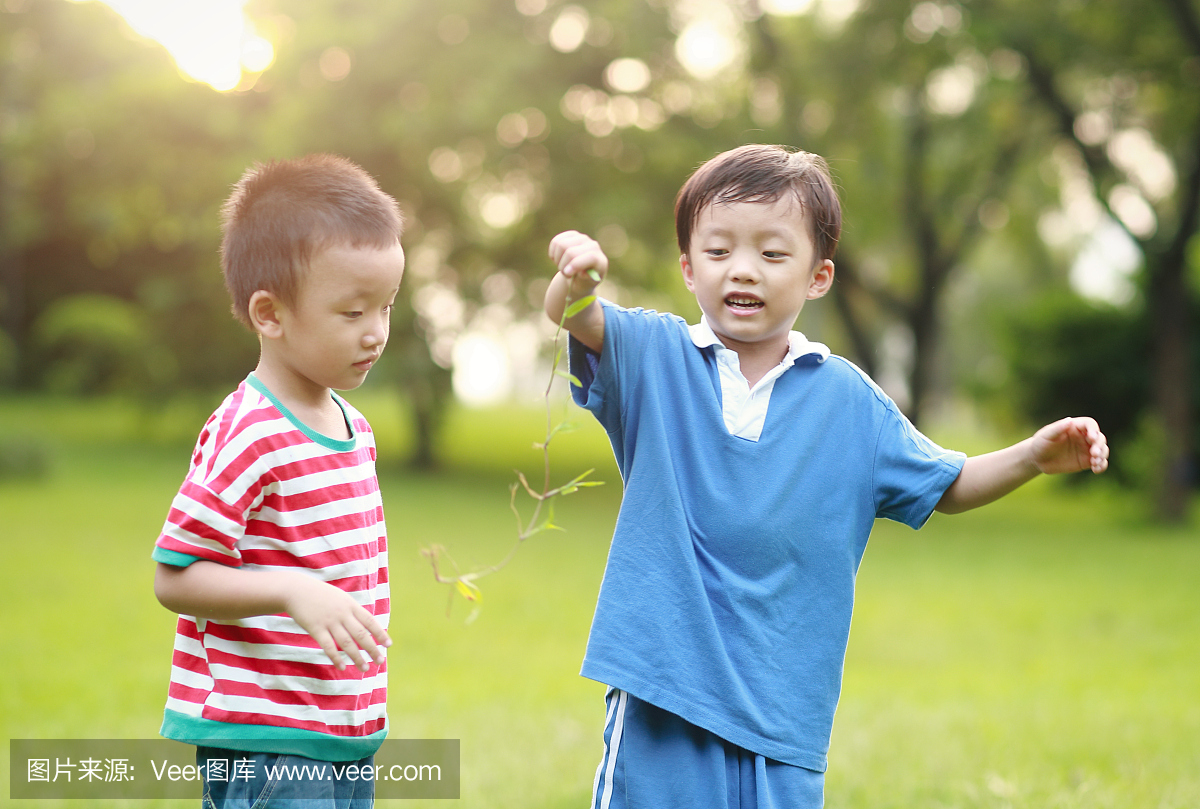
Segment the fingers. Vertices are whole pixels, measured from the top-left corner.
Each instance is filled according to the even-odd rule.
[[[594,239],[576,231],[567,231],[557,235],[550,243],[549,254],[561,273],[569,279],[586,273],[594,269],[599,277],[603,277],[608,267],[607,258],[600,246]]]
[[[337,641],[331,631],[324,631],[311,634],[331,662],[340,671],[344,671],[346,667],[346,661]]]
[[[333,653],[322,644],[322,647],[338,669],[344,671],[346,658],[361,671],[367,672],[372,661],[378,665],[382,665],[386,658],[382,646],[390,646],[391,640],[371,615],[358,606],[355,617],[359,620],[331,626],[329,634]]]
[[[1065,429],[1073,432],[1083,440],[1087,448],[1087,465],[1093,473],[1098,474],[1106,470],[1108,466],[1109,450],[1106,437],[1101,431],[1095,419],[1088,417],[1076,417],[1061,420],[1068,423]]]
[[[1077,421],[1081,420],[1074,417],[1065,417],[1044,427],[1039,431],[1044,438],[1049,441],[1056,441],[1062,438],[1074,428]]]
[[[359,604],[348,594],[323,582],[323,587],[314,591],[316,596],[309,599],[302,609],[291,611],[292,616],[311,636],[337,669],[344,672],[348,662],[365,673],[373,662],[381,666],[386,660],[385,648],[393,644],[386,631],[374,616]]]
[[[1087,427],[1087,435],[1089,446],[1089,454],[1091,470],[1094,474],[1103,473],[1109,466],[1109,449],[1106,437],[1100,430],[1098,425],[1093,419],[1086,419],[1090,423]]]
[[[1106,438],[1095,419],[1088,417],[1067,417],[1048,425],[1040,433],[1047,442],[1071,447],[1070,452],[1078,458],[1077,464],[1079,469],[1089,469],[1096,474],[1106,471],[1109,465],[1109,449]]]

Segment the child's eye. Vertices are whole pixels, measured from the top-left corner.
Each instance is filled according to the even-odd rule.
[[[343,313],[347,317],[351,319],[355,319],[361,317],[363,313],[360,311],[348,311]]]
[[[787,254],[783,252],[779,251],[764,251],[763,254],[765,258],[772,259],[779,259],[786,258]]]
[[[706,254],[712,257],[716,257],[718,258],[728,254],[728,250],[721,248],[712,248],[705,251]]]

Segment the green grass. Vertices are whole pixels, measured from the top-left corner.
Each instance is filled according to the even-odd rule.
[[[827,783],[827,806],[863,809],[947,807],[1066,807],[1182,809],[1200,804],[1200,535],[1142,525],[1138,507],[1105,489],[1073,490],[1041,480],[987,510],[952,518],[937,516],[920,532],[880,523],[864,561]],[[394,588],[389,703],[393,737],[462,739],[462,801],[398,802],[396,806],[579,807],[586,801],[600,747],[603,688],[576,675],[619,497],[619,482],[600,431],[576,410],[582,428],[555,445],[557,475],[598,466],[597,476],[610,484],[565,499],[557,519],[568,531],[535,536],[507,569],[483,581],[483,612],[471,625],[461,599],[447,618],[447,589],[435,584],[420,548],[443,543],[463,567],[493,562],[506,552],[515,533],[506,490],[513,466],[536,473],[542,417],[534,410],[456,411],[447,425],[448,471],[430,477],[405,473],[394,462],[409,446],[399,408],[380,391],[353,399],[370,416],[379,436]],[[0,727],[6,738],[153,738],[161,718],[174,620],[152,598],[150,549],[186,465],[190,442],[213,401],[146,414],[115,403],[86,408],[71,402],[0,400],[0,435],[44,435],[52,469],[42,480],[0,479]]]

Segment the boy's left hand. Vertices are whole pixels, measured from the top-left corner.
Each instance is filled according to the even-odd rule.
[[[1068,417],[1043,427],[1031,439],[1032,460],[1039,471],[1046,474],[1069,473],[1088,469],[1097,474],[1104,472],[1108,466],[1109,450],[1106,439],[1095,420],[1089,417]]]

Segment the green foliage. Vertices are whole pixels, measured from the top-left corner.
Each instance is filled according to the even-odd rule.
[[[142,310],[117,298],[93,294],[83,294],[57,299],[39,318],[33,330],[33,342],[38,354],[47,388],[58,393],[75,394],[100,394],[126,391],[145,392],[162,389],[174,376],[174,357],[156,347],[148,331]]]
[[[102,4],[20,0],[0,5],[0,327],[12,341],[11,384],[26,389],[48,382],[31,332],[55,301],[78,294],[109,295],[141,308],[150,342],[173,357],[175,388],[227,388],[253,364],[255,342],[230,319],[217,267],[218,205],[248,163],[320,150],[339,152],[362,164],[402,203],[410,223],[404,239],[410,262],[388,352],[377,371],[406,395],[418,464],[431,469],[450,394],[449,370],[455,338],[490,321],[499,306],[513,321],[536,316],[545,282],[545,245],[556,232],[573,227],[597,235],[613,260],[605,296],[695,317],[696,303],[679,282],[671,219],[673,194],[693,168],[717,152],[747,141],[785,142],[828,157],[844,197],[846,218],[834,297],[807,310],[801,328],[874,371],[888,333],[911,332],[916,357],[893,368],[917,391],[951,392],[978,358],[995,354],[996,333],[978,327],[998,291],[1021,302],[1061,283],[1077,241],[1048,246],[1040,234],[1047,214],[1078,208],[1062,194],[1090,186],[1086,203],[1107,207],[1114,191],[1142,193],[1157,226],[1140,238],[1149,274],[1189,233],[1187,169],[1194,161],[1194,95],[1200,79],[1187,4],[1087,4],[1000,0],[926,4],[889,0],[853,4],[813,3],[804,14],[763,14],[755,3],[696,4],[613,0],[584,4],[455,0],[451,3],[253,0],[246,11],[276,47],[277,62],[230,94],[183,81],[163,50],[137,38]],[[717,75],[702,79],[688,73],[675,53],[680,33],[700,7],[720,12],[742,55]],[[1108,157],[1116,134],[1147,133],[1168,160],[1175,188],[1145,188],[1139,173]],[[568,8],[586,11],[587,30],[573,48],[554,43],[552,31]],[[619,88],[608,71],[615,59],[641,59],[649,80],[641,89]]]
[[[101,4],[54,1],[11,3],[0,9],[0,114],[6,122],[0,141],[0,321],[18,349],[16,384],[27,389],[47,381],[34,330],[57,300],[84,294],[112,296],[144,310],[138,317],[148,340],[170,352],[170,363],[187,383],[224,385],[244,374],[243,353],[224,350],[222,335],[229,328],[226,302],[211,308],[205,302],[224,295],[216,268],[217,206],[249,157],[242,149],[244,134],[229,125],[229,100],[200,85],[184,83],[165,51],[136,37],[112,10]],[[228,363],[214,375],[210,366]]]
[[[1041,424],[1070,415],[1091,415],[1098,420],[1113,450],[1112,477],[1145,488],[1152,488],[1157,479],[1156,462],[1169,439],[1152,416],[1151,387],[1151,360],[1153,349],[1150,327],[1144,312],[1091,303],[1067,293],[1041,298],[1037,303],[1011,315],[1005,333],[1004,347],[1010,371],[1005,386],[1020,412],[1032,422]],[[1195,418],[1200,421],[1200,333],[1194,336],[1192,355]],[[1200,460],[1200,435],[1195,435],[1193,455]],[[1200,307],[1196,307],[1194,316],[1200,316]]]
[[[1065,292],[1058,295],[1045,297],[1010,318],[1006,351],[1011,368],[1011,393],[1034,422],[1041,423],[1068,415],[1089,414],[1097,418],[1110,438],[1130,434],[1148,400],[1149,378],[1146,360],[1150,352],[1149,335],[1144,323],[1131,311],[1091,303]]]

